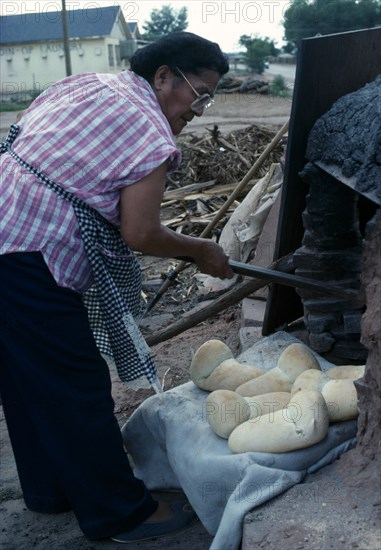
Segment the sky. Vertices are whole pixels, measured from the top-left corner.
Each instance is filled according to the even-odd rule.
[[[138,21],[139,29],[143,32],[142,24],[149,19],[152,9],[156,8],[160,9],[164,5],[171,5],[176,11],[185,6],[188,10],[188,25],[187,30],[219,43],[224,52],[240,51],[239,41],[240,35],[256,35],[273,39],[279,48],[284,44],[282,39],[284,32],[282,21],[284,12],[290,4],[290,0],[224,1],[184,0],[139,0],[135,1],[117,0],[66,0],[67,10],[76,9],[88,9],[119,4],[127,21]],[[21,14],[37,12],[57,11],[61,9],[61,0],[1,0],[0,7],[1,15]]]

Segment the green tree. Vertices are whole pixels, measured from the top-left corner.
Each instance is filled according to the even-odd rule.
[[[156,40],[170,33],[175,32],[183,31],[188,27],[187,14],[187,8],[183,7],[178,10],[174,10],[171,5],[163,5],[160,10],[156,8],[151,11],[150,16],[150,20],[145,22],[142,26],[145,31],[142,37],[146,40]]]
[[[285,39],[297,47],[301,39],[314,36],[317,34],[323,35],[374,27],[381,24],[381,4],[380,0],[291,0],[291,4],[285,13],[284,21],[285,35]]]
[[[293,54],[295,50],[295,46],[293,43],[289,42],[287,42],[282,48],[282,50],[284,53]]]
[[[239,45],[246,47],[245,59],[247,67],[252,71],[261,74],[264,72],[266,60],[271,56],[276,55],[277,51],[274,41],[269,39],[268,37],[262,38],[258,37],[258,36],[242,35],[239,40]]]

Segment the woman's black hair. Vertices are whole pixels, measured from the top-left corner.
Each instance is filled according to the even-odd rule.
[[[150,81],[151,81],[158,68],[163,65],[168,65],[173,72],[178,68],[185,73],[200,74],[203,70],[207,69],[215,71],[221,76],[228,72],[229,68],[227,57],[221,50],[218,44],[210,41],[195,34],[187,32],[174,32],[144,47],[137,50],[130,59],[130,66],[132,71]]]

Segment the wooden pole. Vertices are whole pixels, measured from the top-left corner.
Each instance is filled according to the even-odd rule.
[[[69,34],[68,29],[67,16],[66,5],[65,0],[61,0],[62,2],[62,16],[63,38],[64,50],[65,54],[65,58],[66,76],[70,76],[72,74],[71,61],[69,43]]]

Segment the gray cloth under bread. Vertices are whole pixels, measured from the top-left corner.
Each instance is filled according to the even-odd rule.
[[[135,412],[122,429],[124,441],[133,463],[135,475],[144,480],[149,490],[162,490],[181,489],[185,493],[207,531],[215,537],[210,550],[237,550],[240,544],[244,517],[250,511],[303,480],[306,474],[315,471],[334,460],[355,443],[356,421],[348,421],[330,425],[328,434],[324,440],[308,448],[286,453],[265,453],[251,452],[234,454],[229,450],[227,441],[214,434],[206,419],[205,403],[208,393],[196,387],[191,381],[177,388],[149,398]],[[259,342],[239,357],[240,361],[254,364],[266,370],[274,367],[281,352],[290,344],[299,340],[281,332]],[[315,354],[323,370],[334,366]]]

